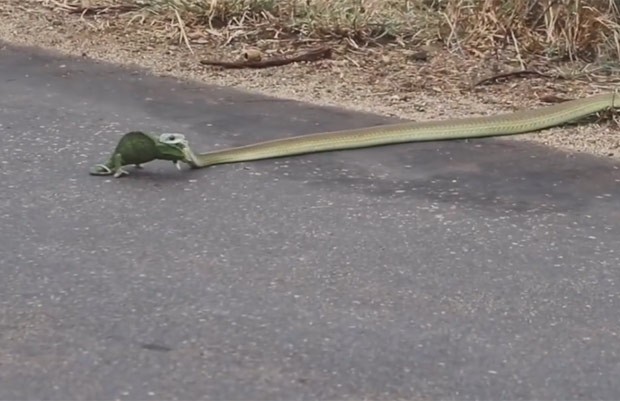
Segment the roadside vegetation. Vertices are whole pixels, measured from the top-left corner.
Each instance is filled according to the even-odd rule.
[[[151,24],[155,27],[166,21],[177,30],[178,39],[189,45],[188,33],[200,28],[207,31],[211,40],[223,45],[241,41],[248,44],[258,40],[343,41],[355,48],[393,44],[407,48],[425,45],[438,45],[445,49],[475,55],[483,52],[510,50],[522,57],[538,56],[564,60],[617,60],[620,56],[620,12],[616,0],[331,0],[163,0],[85,1],[78,2],[63,1],[62,6],[69,10],[103,14],[116,11],[128,17],[131,23]],[[58,6],[61,2],[51,1]]]

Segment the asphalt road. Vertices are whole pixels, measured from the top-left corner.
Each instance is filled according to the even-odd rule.
[[[404,145],[294,157],[178,172],[170,162],[153,162],[121,179],[88,176],[89,165],[105,160],[122,134],[133,129],[184,132],[195,149],[204,150],[291,135],[385,123],[386,119],[150,76],[139,71],[4,46],[0,52],[0,186],[0,399],[216,399],[220,400],[501,399],[620,399],[620,165],[585,155],[570,155],[539,146],[493,139]]]

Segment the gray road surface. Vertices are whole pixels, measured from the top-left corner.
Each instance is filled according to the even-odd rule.
[[[154,162],[120,180],[88,176],[89,165],[105,160],[122,133],[135,129],[184,132],[195,149],[204,150],[291,135],[385,123],[386,119],[150,76],[139,71],[4,46],[0,52],[0,186],[0,399],[211,399],[215,400],[508,399],[620,399],[620,165],[583,155],[569,155],[538,146],[494,140],[413,144],[296,157],[178,172],[170,162]]]

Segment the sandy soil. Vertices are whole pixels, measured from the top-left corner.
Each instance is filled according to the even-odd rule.
[[[428,56],[425,61],[413,56],[421,49],[405,49],[397,46],[360,50],[336,48],[332,59],[258,70],[229,70],[201,65],[198,61],[205,58],[238,59],[245,44],[233,40],[228,46],[214,46],[209,33],[198,31],[188,32],[192,52],[168,32],[153,33],[153,27],[146,24],[128,24],[126,20],[110,17],[81,17],[45,7],[38,0],[4,0],[0,6],[0,40],[23,45],[34,45],[57,50],[67,54],[122,64],[134,64],[160,75],[170,75],[212,84],[236,87],[250,91],[322,105],[330,105],[415,120],[439,119],[448,117],[495,114],[523,108],[545,106],[540,97],[551,95],[567,98],[575,98],[614,89],[613,77],[564,80],[536,77],[517,78],[491,85],[473,86],[479,79],[507,69],[519,68],[517,63],[499,62],[490,57],[485,60],[469,58],[459,54],[426,48]],[[620,159],[620,131],[613,121],[568,128],[554,128],[543,132],[510,137],[504,140],[524,140],[540,142],[569,151],[583,152]],[[252,43],[267,50],[274,48],[274,42]],[[286,42],[277,42],[275,47],[286,48]]]

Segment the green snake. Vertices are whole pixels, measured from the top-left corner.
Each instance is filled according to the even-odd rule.
[[[408,122],[386,125],[289,137],[203,153],[194,153],[182,134],[162,134],[157,138],[159,149],[157,153],[148,155],[152,160],[160,158],[161,147],[167,145],[172,148],[166,152],[165,160],[181,161],[196,169],[219,164],[241,162],[320,152],[361,148],[400,143],[487,137],[519,134],[536,131],[577,121],[592,114],[620,107],[620,97],[613,92],[568,101],[545,107],[489,116],[417,122]],[[125,164],[139,164],[133,162],[132,158],[136,158],[136,147],[132,146],[131,158],[125,158],[122,163],[117,160],[114,169],[109,162],[106,169],[91,171],[91,174],[99,175],[118,174],[116,165]],[[116,153],[122,153],[122,146],[117,146]],[[139,162],[143,163],[146,157],[141,157]],[[171,158],[171,154],[177,155]]]

